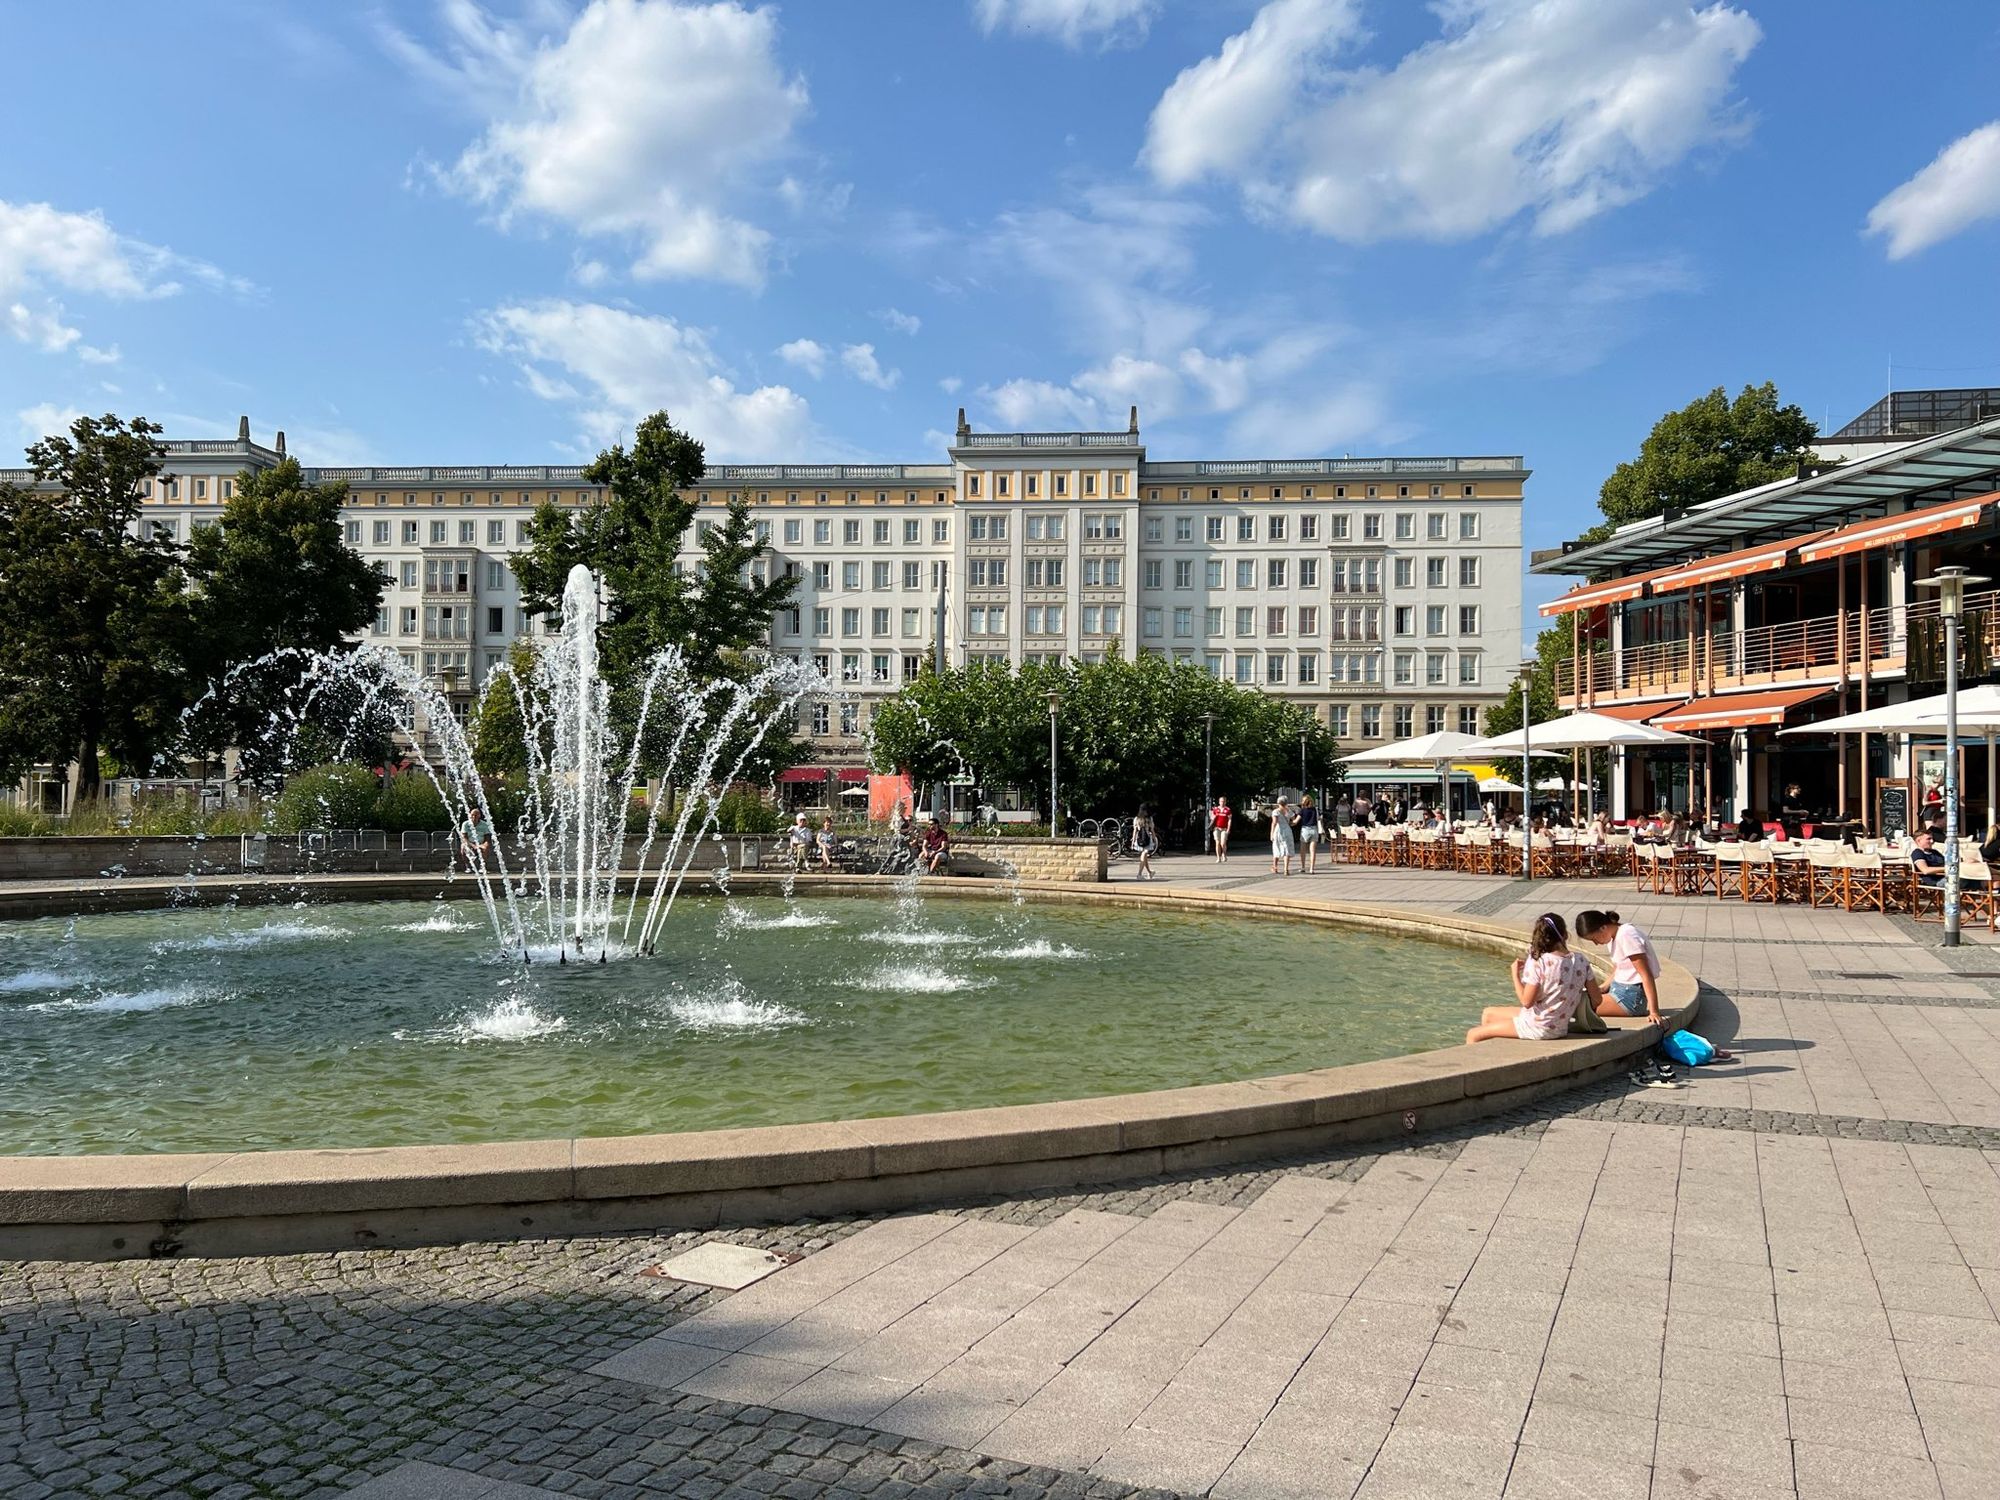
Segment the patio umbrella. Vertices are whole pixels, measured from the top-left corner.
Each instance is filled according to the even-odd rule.
[[[1447,820],[1450,814],[1450,767],[1453,760],[1463,758],[1465,749],[1476,742],[1475,736],[1448,731],[1441,731],[1386,744],[1342,758],[1345,764],[1396,766],[1435,766],[1442,793],[1440,808]]]
[[[1535,755],[1565,753],[1573,750],[1617,747],[1701,744],[1698,738],[1660,729],[1649,725],[1589,712],[1577,712],[1545,722],[1533,724],[1525,731],[1527,753]],[[1519,756],[1524,753],[1524,731],[1520,730],[1476,742],[1466,748],[1475,755]]]
[[[1519,793],[1523,790],[1521,786],[1501,776],[1493,776],[1481,780],[1478,784],[1478,789],[1483,793]]]
[[[1878,733],[1917,736],[1943,736],[1947,695],[1937,695],[1862,711],[1779,731],[1780,735],[1816,733]],[[1996,740],[2000,740],[2000,685],[1987,685],[1961,690],[1957,696],[1958,727],[1962,736],[1968,731],[1984,737],[1987,751],[1987,803],[1989,819],[1993,818],[2000,778],[2000,764],[1996,764]]]

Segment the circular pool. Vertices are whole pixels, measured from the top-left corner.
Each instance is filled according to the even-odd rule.
[[[522,967],[499,956],[478,905],[387,902],[291,908],[196,908],[0,923],[0,1154],[193,1151],[511,1140],[682,1131],[1015,1104],[1226,1081],[1376,1059],[1453,1043],[1496,991],[1496,960],[1461,948],[1276,918],[978,901],[697,897],[674,908],[654,959]]]

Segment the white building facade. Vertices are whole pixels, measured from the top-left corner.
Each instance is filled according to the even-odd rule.
[[[942,595],[947,659],[1028,661],[1151,652],[1309,707],[1343,745],[1360,746],[1442,729],[1478,732],[1486,709],[1505,697],[1520,660],[1522,459],[1512,456],[1151,461],[1134,418],[1126,432],[974,433],[962,415],[945,463],[713,465],[697,488],[703,510],[742,494],[771,549],[768,566],[799,577],[794,605],[773,621],[772,647],[815,662],[838,690],[810,708],[802,728],[826,765],[859,763],[872,706],[921,671],[934,650]],[[347,484],[346,540],[389,575],[381,610],[362,640],[394,648],[466,706],[514,641],[548,627],[525,613],[510,564],[538,504],[584,507],[603,497],[575,466],[418,466],[305,469],[307,481]],[[148,522],[182,539],[220,515],[239,472],[278,463],[286,447],[252,442],[246,420],[234,441],[166,442],[166,470],[147,497]]]

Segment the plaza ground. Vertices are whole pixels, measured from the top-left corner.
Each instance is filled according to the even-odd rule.
[[[1120,1496],[1142,1493],[1340,1497],[1991,1497],[2000,1484],[2000,953],[1983,930],[1947,953],[1934,922],[1640,894],[1627,882],[1535,882],[1346,866],[1276,881],[1253,846],[1222,867],[1189,857],[1163,862],[1164,881],[1433,908],[1521,925],[1544,909],[1615,906],[1705,981],[1700,1029],[1742,1055],[1672,1091],[1597,1085],[1470,1128],[1172,1179],[938,1207],[933,1213],[732,1231],[219,1261],[9,1266],[0,1276],[0,1495],[293,1496]],[[720,1238],[793,1252],[800,1260],[741,1294],[707,1291],[638,1272],[700,1240]]]

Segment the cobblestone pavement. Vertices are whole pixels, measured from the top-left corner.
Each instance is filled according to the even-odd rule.
[[[1041,1226],[1077,1208],[1146,1217],[1171,1201],[1247,1206],[1289,1174],[1357,1182],[1385,1158],[1457,1162],[1470,1140],[1539,1143],[1552,1128],[1619,1126],[1631,1142],[1740,1140],[1755,1154],[1778,1149],[1840,1213],[1772,1226],[1703,1282],[1701,1321],[1655,1328],[1648,1298],[1670,1252],[1645,1240],[1619,1242],[1593,1269],[1633,1284],[1634,1339],[1663,1363],[1604,1376],[1599,1409],[1544,1435],[1541,1456],[1500,1476],[1432,1465],[1399,1490],[1394,1464],[1364,1477],[1361,1494],[1647,1494],[1629,1471],[1649,1466],[1651,1495],[1713,1499],[2000,1495],[2000,1091],[2000,1021],[1990,1008],[1936,1002],[2000,998],[1992,948],[1938,958],[1934,931],[1882,918],[1618,898],[1621,891],[1434,877],[1375,882],[1371,898],[1448,909],[1476,899],[1503,921],[1558,903],[1618,904],[1712,984],[1701,1027],[1744,1056],[1672,1093],[1615,1082],[1573,1092],[1480,1125],[1361,1149],[1117,1186],[944,1206],[963,1216]],[[493,1480],[588,1496],[1119,1496],[1160,1493],[851,1426],[587,1374],[589,1367],[727,1297],[637,1273],[709,1237],[811,1255],[869,1226],[854,1218],[706,1235],[644,1235],[221,1261],[0,1265],[0,1496],[335,1496],[417,1460]],[[1761,1321],[1727,1283],[1759,1261],[1764,1284],[1809,1245],[1803,1223],[1840,1259],[1812,1274],[1852,1302],[1806,1310],[1830,1328],[1737,1327]],[[1634,1389],[1653,1392],[1657,1456],[1604,1455]],[[1683,1173],[1658,1178],[1661,1212],[1699,1203],[1711,1181]],[[1697,1409],[1667,1410],[1667,1362],[1709,1393]],[[1356,887],[1335,875],[1284,882],[1288,893],[1351,897]],[[1762,1341],[1803,1339],[1796,1390]],[[1465,1433],[1443,1432],[1437,1452],[1447,1458]]]

